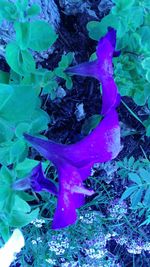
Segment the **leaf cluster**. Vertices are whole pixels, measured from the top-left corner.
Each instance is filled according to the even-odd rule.
[[[34,196],[30,195],[27,193],[23,192],[19,192],[19,193],[12,188],[12,184],[16,177],[17,172],[14,170],[9,170],[7,167],[3,166],[0,171],[0,233],[4,241],[6,242],[9,237],[10,233],[10,227],[18,227],[16,228],[22,227],[28,224],[38,216],[39,210],[38,208],[31,210],[31,206],[27,203],[27,201],[31,201],[35,199]],[[27,165],[26,168],[28,168]]]
[[[149,5],[147,0],[138,1],[136,0],[113,0],[114,5],[108,15],[104,17],[101,21],[91,21],[87,24],[87,28],[91,39],[98,40],[107,32],[107,27],[114,27],[117,31],[117,50],[121,50],[121,56],[114,59],[114,68],[115,80],[118,86],[118,88],[122,96],[128,96],[132,98],[137,105],[142,106],[147,104],[150,110],[150,53],[149,49],[150,31],[150,24]],[[149,129],[146,134],[149,136]]]
[[[0,83],[0,125],[1,129],[0,136],[0,162],[5,165],[14,164],[20,161],[24,160],[27,155],[28,150],[27,145],[23,137],[23,132],[29,132],[32,134],[36,134],[43,130],[47,129],[47,125],[50,121],[49,117],[46,112],[41,109],[41,102],[38,96],[38,90],[36,90],[35,86],[20,85],[8,84],[9,85]]]
[[[5,0],[0,0],[0,16],[1,20],[8,20],[13,26],[15,33],[15,35],[12,41],[6,45],[5,53],[5,57],[7,62],[11,69],[10,72],[11,79],[18,83],[28,84],[37,84],[43,88],[43,94],[50,94],[50,98],[53,100],[56,96],[56,90],[58,86],[56,77],[58,76],[66,80],[66,85],[67,89],[72,89],[72,80],[64,71],[70,64],[74,55],[71,53],[64,55],[59,63],[59,66],[53,71],[49,71],[46,69],[37,69],[35,60],[33,56],[33,52],[41,52],[47,49],[52,46],[57,39],[58,36],[55,32],[51,25],[46,22],[42,20],[37,19],[33,18],[41,12],[40,6],[37,4],[33,4],[30,6],[28,6],[28,0],[10,2]],[[8,79],[7,74],[3,72],[0,72],[0,78],[1,82],[6,82]]]
[[[146,219],[149,213],[150,199],[150,164],[149,160],[140,160],[134,161],[136,160],[132,157],[128,158],[130,159],[124,158],[123,162],[118,162],[118,165],[119,169],[118,173],[122,179],[127,179],[129,185],[124,192],[121,197],[121,201],[128,198],[130,199],[131,206],[131,209],[135,209],[136,210],[140,209],[141,210],[139,214],[140,216],[144,213],[146,213]]]
[[[36,4],[29,6],[27,0],[17,0],[14,2],[4,0],[0,0],[0,21],[7,20],[13,25],[15,32],[15,36],[13,40],[6,45],[6,60],[10,67],[10,72],[8,73],[0,70],[0,159],[1,166],[0,171],[0,233],[4,242],[9,238],[10,228],[15,227],[19,228],[28,224],[38,216],[39,210],[35,205],[32,211],[32,205],[28,202],[36,199],[36,196],[25,192],[18,192],[13,189],[12,185],[15,180],[26,177],[39,162],[35,160],[27,158],[29,152],[29,148],[24,138],[23,134],[26,132],[32,135],[39,135],[42,131],[46,130],[50,121],[50,117],[41,107],[41,101],[40,94],[49,94],[51,99],[55,98],[58,85],[57,77],[63,78],[66,82],[66,87],[70,90],[72,86],[72,79],[66,75],[64,71],[70,64],[73,58],[73,53],[69,53],[63,56],[56,69],[52,71],[42,68],[40,69],[36,68],[36,64],[32,52],[35,51],[40,52],[49,48],[57,40],[57,35],[51,26],[45,21],[33,19],[40,13],[40,7]],[[44,162],[42,167],[45,171],[48,162]],[[43,204],[43,210],[46,208]]]

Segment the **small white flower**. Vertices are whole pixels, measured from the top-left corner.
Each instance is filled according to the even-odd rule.
[[[38,237],[37,240],[37,242],[41,243],[42,241],[41,237]]]
[[[33,240],[31,241],[33,245],[37,244],[37,241],[35,240]]]
[[[45,262],[48,262],[50,264],[55,264],[56,262],[56,260],[50,258],[45,260],[47,261]]]

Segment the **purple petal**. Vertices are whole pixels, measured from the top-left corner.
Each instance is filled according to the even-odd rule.
[[[24,190],[32,188],[35,192],[39,192],[43,190],[45,190],[55,195],[58,195],[58,190],[54,183],[48,179],[44,176],[41,163],[40,162],[37,166],[32,169],[31,174],[30,174],[26,177],[22,179],[20,179],[14,182],[13,187],[13,189],[18,190]]]
[[[110,110],[118,105],[119,105],[118,96],[119,95],[117,87],[113,78],[113,68],[112,59],[114,55],[115,51],[116,39],[116,32],[113,28],[109,28],[108,32],[105,36],[101,38],[98,44],[96,53],[97,55],[97,60],[96,60],[92,62],[88,62],[82,63],[76,66],[68,68],[66,71],[69,74],[76,74],[82,76],[90,76],[95,78],[99,80],[102,84],[102,109],[101,114],[104,115],[108,114]]]
[[[56,166],[59,165],[60,157],[59,157],[64,146],[63,144],[58,144],[52,141],[44,139],[37,137],[32,136],[28,134],[24,133],[24,136],[27,141],[42,155],[47,159],[53,162]]]
[[[46,140],[36,137],[31,136],[27,134],[24,135],[26,140],[30,142],[34,148],[38,150],[43,156],[51,161],[55,164],[58,170],[63,161],[63,164],[68,163],[78,168],[81,168],[81,172],[83,176],[84,174],[82,168],[85,168],[86,174],[90,173],[90,169],[94,163],[99,162],[105,162],[110,160],[116,157],[120,151],[120,130],[117,112],[113,108],[109,113],[98,125],[90,134],[80,141],[75,144],[69,145],[65,145],[59,144]]]
[[[115,50],[116,42],[116,30],[112,29],[114,28],[109,28],[109,29],[106,35],[99,40],[96,53],[97,53],[97,57],[100,62],[101,60],[101,65],[103,65],[106,59],[111,60],[112,60],[113,54]]]
[[[59,229],[63,228],[72,224],[76,221],[77,216],[76,211],[77,208],[81,207],[84,203],[84,195],[91,195],[95,192],[94,191],[84,188],[82,184],[82,179],[77,169],[74,167],[66,163],[65,166],[61,165],[58,171],[59,177],[59,192],[57,206],[54,216],[52,227],[54,229]]]
[[[74,75],[78,75],[86,77],[88,76],[93,77],[97,79],[99,79],[99,73],[97,73],[98,66],[97,64],[97,60],[90,62],[85,62],[72,67],[67,68],[65,71],[67,74]]]
[[[66,160],[67,161],[79,168],[85,167],[87,173],[94,163],[103,162],[109,161],[110,160],[116,157],[120,151],[120,130],[117,112],[115,110],[111,110],[109,113],[99,124],[91,133],[82,140],[76,143],[76,144],[65,146],[62,152],[64,156],[63,156]]]
[[[116,157],[120,150],[120,130],[117,112],[115,110],[111,110],[109,113],[89,135],[82,140],[72,145],[65,145],[57,144],[53,142],[39,138],[33,137],[29,135],[25,134],[25,138],[45,157],[52,161],[56,166],[58,171],[59,181],[59,186],[58,201],[57,206],[54,217],[53,225],[53,229],[59,229],[67,226],[75,222],[76,218],[76,209],[83,205],[84,201],[84,194],[90,195],[94,192],[83,188],[82,181],[86,179],[90,173],[90,170],[93,164],[97,162],[104,162],[112,159]]]
[[[111,77],[105,77],[105,79],[106,80],[102,81],[102,107],[101,114],[104,115],[108,114],[112,108],[117,108],[117,107],[120,103],[120,95],[118,94],[118,90],[113,78]]]
[[[40,163],[35,167],[34,167],[31,173],[30,178],[31,187],[34,191],[39,192],[43,190],[45,190],[55,195],[58,195],[58,190],[55,184],[51,181],[45,177],[43,172],[41,163]]]

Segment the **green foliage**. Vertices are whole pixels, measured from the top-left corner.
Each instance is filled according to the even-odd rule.
[[[15,179],[15,173],[14,171],[10,171],[8,168],[3,166],[0,171],[0,212],[1,216],[0,221],[0,231],[1,235],[5,242],[8,239],[9,235],[9,228],[12,227],[21,227],[26,225],[36,218],[37,218],[39,210],[37,209],[31,211],[31,207],[30,206],[17,192],[12,189],[12,184]]]
[[[140,160],[134,161],[136,160],[132,157],[128,158],[130,159],[124,158],[123,162],[118,162],[118,167],[120,168],[118,172],[122,179],[127,179],[129,183],[129,185],[124,192],[121,197],[121,201],[125,199],[130,198],[131,206],[132,209],[137,209],[141,208],[141,204],[145,210],[149,210],[150,200],[150,162],[147,160]]]
[[[9,83],[9,74],[8,73],[1,70],[0,71],[0,83],[5,83],[5,84]]]
[[[114,27],[117,31],[117,50],[121,50],[121,56],[117,58],[114,58],[114,70],[115,80],[118,86],[119,91],[122,96],[127,96],[132,98],[137,105],[142,106],[147,104],[150,110],[150,54],[149,50],[150,30],[150,26],[149,5],[146,0],[138,1],[114,0],[114,5],[111,10],[109,14],[103,18],[100,22],[96,21],[90,21],[87,25],[88,32],[90,37],[95,40],[99,40],[107,31],[108,27]],[[148,118],[144,123],[146,130],[146,135],[150,137],[150,130],[149,123],[150,119]]]
[[[122,161],[119,161],[118,160],[117,165],[119,168],[118,173],[123,179],[128,177],[128,175],[130,172],[134,172],[138,171],[139,168],[143,168],[144,166],[144,168],[149,166],[149,161],[147,160],[142,159],[140,160],[135,160],[133,156],[132,156],[129,158],[125,157]]]
[[[60,265],[60,258],[49,249],[48,242],[60,232],[51,230],[52,215],[56,206],[56,198],[45,192],[38,194],[28,191],[28,193],[23,191],[17,192],[12,188],[12,183],[16,180],[27,176],[39,162],[28,157],[28,146],[23,137],[23,133],[27,132],[33,135],[38,135],[47,128],[50,119],[46,112],[42,110],[39,95],[47,94],[52,101],[56,96],[56,90],[58,86],[58,77],[64,79],[67,89],[72,89],[72,80],[64,71],[72,63],[73,53],[64,54],[56,69],[50,71],[44,68],[36,69],[35,62],[31,50],[39,52],[46,50],[56,41],[57,35],[49,24],[41,20],[34,20],[34,16],[40,14],[40,8],[36,3],[29,7],[27,0],[18,0],[14,3],[0,0],[0,18],[10,21],[13,25],[16,34],[14,39],[6,47],[6,59],[11,69],[9,74],[0,70],[0,161],[1,165],[0,174],[0,234],[4,242],[8,240],[11,227],[24,227],[38,217],[42,219],[45,215],[46,226],[43,231],[34,228],[31,224],[24,229],[27,244],[25,254],[31,254],[31,249],[35,260],[32,266],[40,266],[41,261],[50,258],[57,258],[55,264]],[[97,40],[106,33],[108,25],[117,29],[117,48],[122,50],[121,56],[114,59],[115,71],[115,78],[121,94],[132,97],[139,106],[147,104],[150,109],[150,92],[149,88],[150,74],[150,56],[149,49],[150,27],[149,5],[148,1],[124,0],[114,0],[114,5],[110,13],[100,22],[91,22],[87,25],[91,38]],[[134,227],[137,223],[130,222],[130,216],[122,213],[120,218],[109,215],[108,207],[111,201],[118,197],[115,187],[116,179],[113,186],[108,184],[98,177],[90,177],[90,184],[97,194],[80,209],[77,223],[63,230],[64,237],[68,236],[70,249],[63,257],[71,264],[77,254],[80,265],[89,264],[87,257],[81,257],[81,246],[86,252],[87,246],[84,241],[94,242],[93,247],[97,254],[99,250],[99,243],[95,246],[97,235],[97,228],[104,233],[99,239],[105,240],[106,228],[108,234],[119,228],[119,233]],[[150,177],[149,172],[150,166],[148,160],[136,160],[131,156],[129,159],[125,158],[122,162],[118,162],[119,169],[117,174],[122,178],[123,192],[121,200],[130,200],[131,213],[141,216],[143,221],[140,226],[148,225],[150,221]],[[82,128],[82,134],[88,135],[97,125],[101,119],[101,115],[95,114],[86,120]],[[37,258],[37,249],[33,247],[31,241],[37,237],[37,232],[46,242],[39,247],[40,254]],[[144,123],[147,130],[147,136],[150,136],[150,122],[148,118]],[[108,255],[103,257],[103,262],[110,266],[116,266],[116,262],[112,264],[107,262]],[[43,169],[47,170],[48,162],[43,162]],[[27,264],[22,256],[22,267]],[[102,259],[95,265],[102,265]],[[52,172],[55,180],[57,174]],[[34,200],[34,206],[29,202]],[[92,59],[96,58],[94,53]]]
[[[8,220],[9,224],[11,227],[15,227],[19,228],[27,225],[32,221],[36,219],[38,216],[39,210],[38,208],[29,213],[16,209],[18,210],[13,210],[11,215]],[[21,210],[21,207],[20,208]]]
[[[51,26],[46,22],[42,20],[36,20],[34,21],[29,19],[40,13],[40,8],[38,4],[34,4],[28,7],[28,0],[20,1],[19,0],[14,3],[4,0],[0,0],[0,17],[2,20],[4,19],[12,22],[16,33],[16,39],[7,44],[6,49],[6,58],[7,62],[11,68],[13,70],[20,75],[24,76],[29,73],[35,73],[35,62],[32,54],[29,49],[40,52],[49,48],[57,39],[57,35]]]
[[[28,8],[26,12],[28,18],[29,17],[30,17],[38,15],[41,11],[41,9],[39,5],[37,4],[32,4],[34,5],[30,5],[32,6]]]
[[[146,104],[150,96],[150,78],[149,59],[150,55],[149,50],[150,28],[150,23],[148,5],[144,0],[140,1],[115,0],[113,1],[114,5],[109,14],[103,18],[100,22],[96,21],[90,21],[87,25],[88,32],[90,37],[95,40],[99,40],[107,31],[107,27],[114,27],[117,31],[117,50],[121,49],[121,56],[114,59],[115,79],[119,90],[122,96],[128,96],[133,98],[134,102],[138,105],[142,106]]]
[[[49,122],[49,118],[46,112],[42,111],[40,107],[40,100],[38,96],[38,92],[36,92],[36,88],[32,86],[20,85],[10,85],[0,84],[0,123],[1,127],[0,140],[0,162],[7,165],[23,160],[27,154],[27,146],[23,138],[23,133],[28,132],[32,134],[36,134],[41,131],[46,129]]]
[[[16,4],[9,1],[4,0],[0,0],[0,16],[4,19],[8,20],[9,21],[14,21],[18,19],[19,17],[19,13],[17,9],[17,6],[15,5]]]
[[[52,28],[47,22],[40,20],[36,20],[38,21],[30,22],[30,38],[28,46],[30,48],[33,50],[40,52],[41,51],[46,50],[56,41],[57,37],[57,35]]]
[[[91,134],[90,133],[94,128],[96,128],[96,127],[99,123],[102,118],[102,116],[98,114],[94,114],[94,115],[90,117],[86,120],[85,121],[82,127],[82,133],[85,135]]]
[[[30,27],[30,23],[28,22],[20,22],[16,21],[14,24],[14,26],[16,34],[16,42],[22,51],[23,50],[24,50],[28,48],[29,46],[30,34],[31,36]]]
[[[72,81],[71,77],[64,72],[66,68],[70,66],[69,65],[72,63],[73,57],[73,52],[72,54],[71,52],[67,54],[62,56],[61,61],[60,61],[58,66],[54,71],[55,75],[64,79],[65,79],[66,83],[66,85],[67,89],[71,89],[73,84],[72,85]]]
[[[137,208],[139,203],[141,203],[145,205],[145,207],[149,207],[150,201],[150,174],[145,169],[141,168],[140,170],[139,168],[139,174],[135,173],[129,173],[128,175],[128,179],[133,182],[133,185],[130,186],[126,189],[121,198],[121,200],[123,200],[129,197],[130,197],[131,204],[131,208]]]
[[[39,161],[27,158],[26,158],[21,162],[17,163],[14,169],[17,177],[22,178],[26,176],[31,172],[33,168],[39,164]],[[44,169],[45,171],[48,166],[49,162],[47,161],[43,162],[42,163],[43,171]]]
[[[27,50],[21,50],[17,43],[15,42],[10,42],[6,47],[6,58],[7,62],[14,71],[19,74],[24,76],[25,74],[34,72],[35,70],[35,62],[33,57],[29,51]]]

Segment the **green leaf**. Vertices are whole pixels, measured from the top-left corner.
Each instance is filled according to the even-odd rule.
[[[118,28],[118,19],[115,15],[111,14],[110,14],[106,16],[100,21],[102,22],[92,21],[87,24],[87,29],[89,33],[89,37],[93,39],[98,41],[101,37],[105,35],[107,31],[107,28],[111,26],[112,27],[116,29]]]
[[[3,166],[2,167],[0,171],[1,181],[4,181],[5,184],[10,186],[12,183],[14,178],[13,177],[12,173],[7,167]]]
[[[0,144],[3,145],[1,144],[11,140],[13,138],[14,134],[13,127],[12,129],[8,122],[4,120],[1,118],[0,119]]]
[[[39,161],[31,159],[26,158],[25,160],[21,162],[16,165],[15,169],[17,173],[17,175],[20,179],[21,178],[25,176],[30,173],[33,168],[38,165]]]
[[[130,180],[134,182],[139,185],[143,184],[142,183],[141,179],[138,174],[134,173],[129,173],[129,175],[128,175]]]
[[[12,212],[8,221],[10,226],[13,227],[21,227],[25,226],[31,222],[31,221],[36,219],[38,217],[39,209],[36,209],[34,210],[30,213],[29,214],[19,211],[15,211],[15,210]]]
[[[150,215],[149,215],[146,220],[139,225],[139,227],[145,225],[149,225],[150,223]]]
[[[150,69],[148,72],[147,70],[146,77],[146,78],[150,84]]]
[[[42,116],[42,112],[40,115],[39,113],[39,117],[37,114],[35,121],[34,119],[31,123],[30,129],[30,133],[34,135],[35,134],[38,132],[40,132],[46,129],[49,122],[50,122],[50,118],[44,114],[46,116]]]
[[[132,10],[131,8],[127,17],[128,29],[129,30],[135,31],[138,28],[143,24],[143,18],[144,12],[142,7],[138,6],[137,7],[133,7]],[[125,16],[127,15],[125,11]]]
[[[59,67],[63,69],[64,71],[72,62],[73,58],[73,54],[74,53],[71,52],[67,53],[68,54],[62,56],[61,61],[59,63]]]
[[[112,11],[113,13],[118,15],[119,12],[123,10],[125,11],[126,9],[126,11],[132,7],[135,1],[136,0],[113,0],[113,1],[115,4],[115,6]]]
[[[71,63],[73,59],[73,53],[69,53],[67,54],[62,56],[60,63],[59,61],[58,67],[54,70],[54,74],[57,76],[62,78],[66,80],[66,88],[70,90],[71,88],[72,90],[72,85],[73,85],[71,77],[65,73],[65,71],[67,68]]]
[[[93,61],[97,59],[97,56],[95,51],[94,54],[93,52],[89,59],[89,61]]]
[[[25,12],[28,5],[28,0],[16,0],[15,6],[16,5],[20,12],[22,11]]]
[[[29,48],[33,49],[34,50],[39,52],[45,50],[46,50],[56,41],[57,37],[57,35],[50,25],[46,22],[41,20],[36,20],[38,21],[30,22],[30,37]]]
[[[139,33],[141,37],[141,46],[142,46],[147,49],[148,49],[149,52],[149,47],[150,33],[150,26],[141,26],[139,29]]]
[[[3,109],[9,100],[12,96],[14,91],[12,86],[3,84],[0,84],[0,112],[2,108]]]
[[[150,204],[150,186],[149,186],[146,191],[145,194],[143,201],[143,204],[147,207],[149,208]]]
[[[8,141],[4,144],[6,145],[1,146],[0,149],[0,160],[1,164],[5,165],[6,166],[10,164],[11,164],[9,158],[9,154],[10,148],[12,144],[12,142],[10,141]]]
[[[27,73],[31,73],[35,71],[35,62],[33,57],[29,52],[28,50],[21,50],[17,44],[16,42],[10,42],[6,47],[6,60],[9,65],[13,70],[21,75],[25,75]]]
[[[132,193],[131,200],[131,204],[132,208],[134,208],[139,204],[137,203],[141,202],[142,195],[144,190],[142,189],[144,188],[139,188],[133,195]]]
[[[89,133],[98,125],[102,118],[102,116],[98,114],[94,114],[94,115],[88,118],[84,123],[82,127],[82,133],[85,135],[91,134]]]
[[[20,53],[19,61],[20,59],[19,64],[21,69],[22,67],[22,71],[23,75],[29,72],[30,73],[34,72],[35,70],[35,62],[33,57],[28,50],[21,50]]]
[[[126,189],[124,193],[122,194],[121,199],[122,200],[126,199],[127,198],[137,190],[138,186],[134,185],[135,186],[132,186]]]
[[[14,193],[10,193],[6,200],[5,201],[4,210],[2,210],[8,214],[10,214],[12,212],[15,201],[15,194]]]
[[[19,197],[20,196],[23,200],[27,201],[31,201],[35,200],[35,197],[34,196],[22,191],[18,191],[17,193]]]
[[[14,24],[14,26],[16,33],[16,41],[21,50],[27,49],[28,47],[28,45],[30,37],[30,23],[28,22],[20,22],[16,21]]]
[[[145,168],[140,168],[139,170],[139,174],[143,180],[147,183],[150,183],[150,172],[144,169]]]
[[[10,233],[8,223],[4,220],[1,219],[0,222],[0,234],[3,239],[4,243],[6,243],[10,237]]]
[[[66,83],[65,84],[67,89],[70,90],[72,89],[73,83],[71,77],[70,77],[66,75],[65,79],[66,81]]]
[[[146,104],[146,99],[144,95],[144,92],[142,91],[137,91],[139,90],[135,91],[133,98],[134,101],[137,105],[142,106]]]
[[[27,147],[24,140],[18,140],[16,141],[15,141],[11,147],[10,152],[10,162],[14,163],[16,162],[20,162],[18,161],[24,160],[25,156],[26,158],[27,152]]]
[[[144,59],[141,64],[144,69],[149,70],[150,70],[150,57],[148,57]]]
[[[15,131],[16,138],[17,137],[22,139],[23,137],[24,139],[23,134],[25,133],[29,133],[30,127],[31,127],[29,123],[23,122],[21,123],[19,123],[16,128]]]
[[[30,5],[32,6],[28,8],[26,12],[27,17],[30,17],[38,15],[41,11],[41,9],[39,5],[37,4],[32,4],[34,5]]]
[[[42,94],[50,94],[50,99],[53,100],[56,98],[56,90],[58,87],[58,85],[56,81],[54,80],[53,80],[49,82],[43,87]]]
[[[7,102],[7,105],[1,109],[0,114],[1,117],[7,121],[14,123],[17,123],[26,121],[32,119],[32,117],[36,109],[37,108],[38,108],[40,104],[40,100],[37,96],[37,94],[35,88],[31,86],[24,86],[14,85],[12,90],[13,92],[11,96],[9,98]]]
[[[20,178],[22,178],[29,174],[32,170],[33,168],[39,164],[39,161],[27,158],[25,160],[21,162],[16,165],[15,170],[17,172],[17,176]],[[44,163],[42,163],[43,168],[44,170],[47,166],[47,164],[45,161]]]
[[[15,4],[11,2],[4,0],[0,0],[0,14],[3,19],[5,19],[9,21],[14,21],[18,19],[19,15]]]
[[[132,168],[133,164],[134,164],[135,160],[133,156],[131,156],[128,161],[128,168]]]
[[[10,192],[10,189],[8,185],[6,185],[0,181],[0,202],[4,202],[5,200],[8,196]]]
[[[29,204],[24,200],[17,195],[15,195],[15,202],[13,208],[13,210],[20,211],[24,213],[29,213],[31,210],[31,208]]]
[[[8,84],[9,82],[9,73],[5,72],[1,70],[0,71],[0,83]]]
[[[96,21],[91,21],[87,23],[87,26],[86,26],[89,33],[89,37],[93,39],[98,41],[100,37],[101,36],[105,34],[106,33],[101,31],[103,31],[100,26],[100,22]]]

